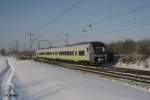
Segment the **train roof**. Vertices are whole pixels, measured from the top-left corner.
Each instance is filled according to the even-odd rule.
[[[70,45],[66,45],[69,46],[79,45],[88,44],[96,44],[94,43],[98,44],[96,43],[103,44],[105,43],[97,41],[92,41],[90,42],[81,42]]]
[[[96,41],[92,41],[90,42],[81,42],[69,45],[66,45],[58,47],[45,48],[41,49],[41,50],[46,49],[57,48],[66,47],[73,46],[82,45],[95,44],[93,45],[98,44],[104,45],[104,43],[102,42]]]

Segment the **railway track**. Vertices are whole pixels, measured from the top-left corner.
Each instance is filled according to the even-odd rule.
[[[123,81],[133,85],[144,87],[144,88],[149,89],[150,87],[150,74],[149,74],[150,72],[146,71],[142,71],[129,69],[113,68],[99,67],[90,66],[75,64],[62,62],[56,61],[52,61],[48,60],[38,59],[39,60],[35,60],[37,61],[49,63],[54,64],[65,67],[78,70],[94,73],[98,74],[105,77],[117,80]]]

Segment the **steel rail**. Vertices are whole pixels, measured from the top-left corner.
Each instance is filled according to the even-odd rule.
[[[39,59],[36,61],[40,61],[48,63],[54,64],[65,67],[75,69],[84,71],[94,73],[107,77],[114,79],[127,81],[133,84],[142,86],[143,87],[150,88],[150,76],[148,75],[142,75],[130,73],[117,70],[109,68],[105,68],[90,66],[76,64],[72,64],[63,62],[48,60],[43,59]]]

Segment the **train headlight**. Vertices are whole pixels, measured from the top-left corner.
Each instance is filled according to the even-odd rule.
[[[98,58],[98,62],[99,62],[103,61],[103,58]]]

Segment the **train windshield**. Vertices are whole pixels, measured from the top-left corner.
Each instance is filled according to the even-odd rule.
[[[105,53],[105,48],[103,47],[95,47],[95,55],[100,55]]]
[[[106,47],[104,43],[100,42],[92,42],[92,45],[94,50],[94,54],[97,55],[102,55],[106,53]]]

